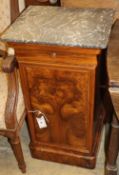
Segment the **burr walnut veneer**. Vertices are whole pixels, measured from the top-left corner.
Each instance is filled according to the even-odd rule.
[[[96,155],[100,140],[101,130],[103,125],[104,113],[102,102],[101,88],[103,75],[101,75],[101,70],[105,62],[104,53],[105,48],[107,47],[108,39],[113,19],[113,11],[104,9],[94,10],[71,9],[55,7],[37,7],[29,7],[2,36],[2,40],[7,41],[7,45],[15,49],[16,59],[18,63],[21,77],[21,80],[28,116],[27,116],[31,138],[30,146],[31,152],[33,157],[41,159],[48,160],[82,166],[89,168],[95,168]],[[40,126],[45,122],[45,128]],[[41,118],[43,123],[38,124]],[[35,24],[30,24],[31,20]],[[95,21],[98,20],[98,25]]]

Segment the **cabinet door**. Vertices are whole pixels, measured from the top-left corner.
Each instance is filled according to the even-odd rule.
[[[36,141],[42,144],[48,144],[52,147],[53,146],[59,147],[65,149],[70,149],[75,151],[88,152],[91,146],[92,134],[93,106],[92,108],[94,93],[94,88],[92,89],[94,85],[94,78],[95,76],[92,70],[88,69],[82,69],[70,67],[62,66],[51,65],[48,67],[44,65],[39,65],[23,64],[22,68],[24,72],[24,80],[26,84],[26,88],[29,94],[29,99],[30,103],[28,111],[33,111],[32,116],[32,120],[34,124],[34,133]],[[34,112],[38,110],[44,114],[44,117],[48,127],[41,129],[37,121],[38,115]]]

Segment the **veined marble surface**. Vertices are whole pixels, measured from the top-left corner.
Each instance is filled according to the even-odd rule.
[[[2,40],[7,41],[11,41],[27,43],[53,44],[60,45],[72,46],[76,46],[90,48],[106,48],[108,42],[112,24],[113,22],[114,11],[111,9],[90,9],[72,8],[60,7],[40,6],[29,6],[21,15],[6,31],[1,37]]]

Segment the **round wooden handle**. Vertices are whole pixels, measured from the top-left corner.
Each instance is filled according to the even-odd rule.
[[[54,58],[58,55],[56,54],[58,53],[54,52],[50,55]]]

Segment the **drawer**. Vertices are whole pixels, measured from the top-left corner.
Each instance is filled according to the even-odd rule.
[[[67,49],[64,47],[63,49],[59,47],[56,50],[56,47],[44,47],[40,46],[40,49],[38,46],[35,48],[25,46],[26,53],[24,53],[24,50],[20,50],[20,49],[18,46],[16,53],[16,59],[20,62],[18,63],[27,64],[38,64],[36,65],[44,64],[48,66],[52,65],[50,64],[61,65],[67,65],[72,67],[73,69],[73,65],[75,67],[79,66],[82,67],[87,67],[91,68],[92,67],[94,68],[97,64],[97,57],[95,57],[100,55],[100,54],[99,50],[93,50],[95,51],[88,49],[90,50],[84,49],[75,49],[73,48]],[[28,54],[29,52],[29,56]]]

